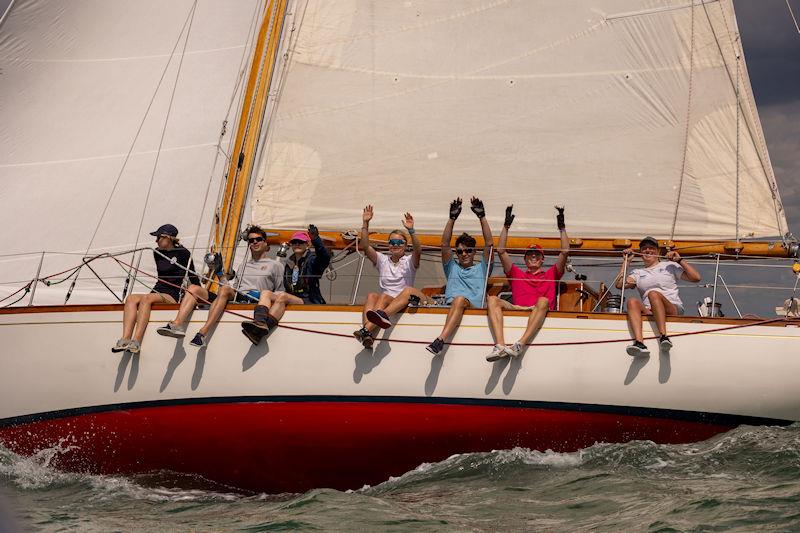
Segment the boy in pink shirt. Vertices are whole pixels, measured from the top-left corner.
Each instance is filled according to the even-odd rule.
[[[512,303],[495,296],[488,296],[488,316],[490,328],[496,343],[486,360],[492,362],[508,356],[519,356],[527,344],[535,337],[545,320],[548,310],[556,310],[556,284],[563,276],[569,252],[569,241],[565,228],[563,208],[558,208],[557,222],[560,234],[561,250],[555,264],[548,269],[543,269],[544,255],[542,248],[537,244],[530,245],[524,255],[526,270],[522,270],[513,263],[505,248],[507,243],[508,231],[515,217],[512,213],[513,206],[507,206],[503,230],[500,235],[497,251],[505,273],[509,280],[512,294]],[[531,311],[525,331],[518,341],[509,347],[505,345],[503,326],[503,309]]]

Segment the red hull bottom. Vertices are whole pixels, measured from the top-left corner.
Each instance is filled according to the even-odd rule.
[[[52,465],[65,470],[106,474],[135,474],[165,470],[195,475],[239,489],[271,493],[304,491],[318,486],[352,490],[367,484],[376,484],[409,471],[424,462],[437,462],[457,453],[521,447],[562,452],[574,451],[599,442],[622,442],[647,439],[660,443],[677,443],[704,440],[733,426],[639,416],[517,407],[402,403],[322,402],[259,402],[160,406],[81,415],[0,428],[0,440],[8,449],[25,456],[59,444],[70,449],[58,455]]]

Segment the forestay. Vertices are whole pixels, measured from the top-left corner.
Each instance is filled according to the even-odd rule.
[[[589,237],[629,237],[651,234],[661,238],[731,239],[782,235],[787,228],[749,82],[731,1],[648,0],[444,1],[301,0],[292,4],[285,34],[283,69],[272,89],[273,109],[252,199],[253,220],[274,229],[290,229],[313,223],[331,230],[357,227],[364,204],[375,204],[374,230],[387,230],[398,226],[402,211],[412,210],[419,231],[440,232],[452,197],[478,195],[486,202],[493,225],[499,229],[503,206],[513,203],[518,214],[511,233],[542,236],[555,234],[553,204],[566,204],[571,235]],[[475,217],[462,216],[457,229],[479,231]]]
[[[174,0],[167,2],[152,0],[72,1],[16,0],[3,21],[0,36],[0,184],[0,225],[3,229],[3,254],[48,251],[72,252],[76,255],[57,257],[48,253],[42,275],[77,264],[82,253],[130,249],[137,243],[155,246],[148,233],[167,221],[179,227],[185,246],[199,246],[195,261],[205,250],[219,183],[227,162],[217,149],[224,120],[229,119],[228,131],[233,131],[238,101],[235,93],[247,62],[251,38],[264,6],[259,0],[213,1]],[[0,258],[0,277],[4,283],[0,295],[18,289],[19,281],[33,278],[40,255]],[[95,279],[98,293],[70,300],[75,301],[115,300]],[[114,264],[107,281],[119,290],[125,274]],[[39,286],[36,303],[63,302],[64,289],[51,299],[45,298],[45,289]],[[230,133],[221,140],[226,150]],[[80,282],[78,291],[88,286]]]

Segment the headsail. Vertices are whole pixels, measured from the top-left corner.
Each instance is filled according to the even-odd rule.
[[[147,233],[167,221],[178,226],[185,245],[192,247],[201,220],[198,255],[204,252],[220,179],[227,161],[217,148],[224,119],[237,116],[236,86],[240,86],[255,22],[259,20],[258,0],[227,2],[182,0],[167,2],[154,1],[58,2],[32,0],[15,2],[3,23],[0,39],[0,183],[0,225],[3,229],[3,254],[48,250],[75,253],[56,262],[55,256],[47,256],[43,275],[77,264],[91,242],[91,250],[123,250],[136,244],[155,245]],[[1,258],[0,276],[4,282],[32,279],[39,255]],[[115,264],[109,281],[118,288],[124,278]],[[102,299],[93,294],[89,301],[114,300],[97,282]],[[57,297],[63,302],[63,289]]]
[[[368,202],[376,205],[375,230],[395,228],[402,210],[413,210],[419,231],[440,232],[448,202],[456,196],[480,195],[498,225],[503,206],[513,203],[518,214],[513,231],[518,235],[547,235],[553,232],[552,204],[567,204],[571,234],[587,237],[611,237],[647,234],[674,239],[731,239],[782,235],[787,228],[749,82],[731,0],[609,0],[410,2],[299,0],[294,7],[282,74],[273,90],[274,108],[252,200],[253,220],[275,229],[289,229],[312,223],[331,229],[346,229],[358,224],[362,206]],[[473,220],[464,221],[465,228],[478,230]]]

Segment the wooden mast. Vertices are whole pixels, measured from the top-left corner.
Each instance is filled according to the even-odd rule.
[[[233,258],[232,252],[237,246],[242,215],[255,160],[255,151],[265,113],[268,91],[272,80],[286,8],[287,0],[270,0],[266,3],[248,77],[233,150],[226,177],[225,189],[215,216],[214,226],[214,242],[212,250],[222,252],[224,269],[228,270],[231,266]]]

